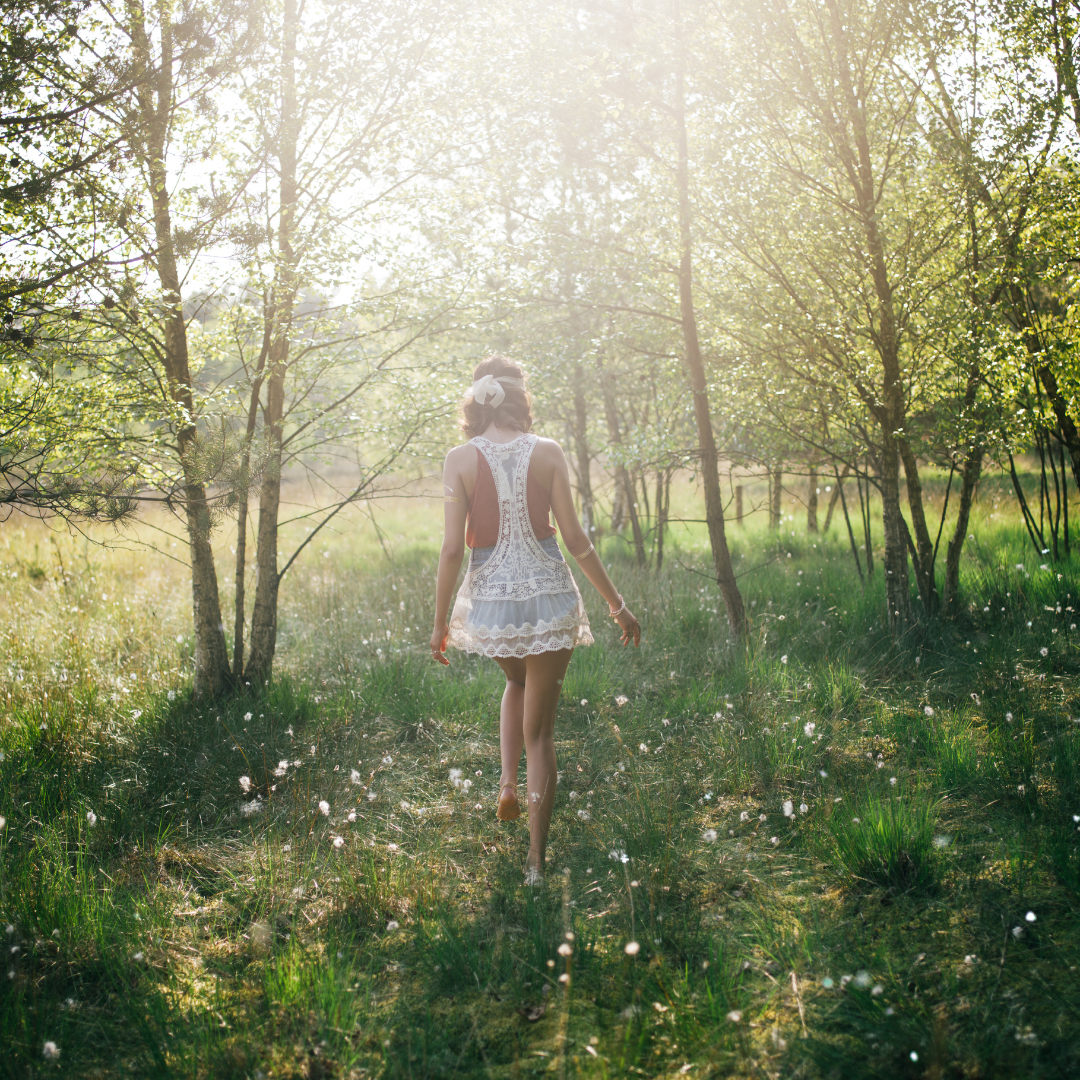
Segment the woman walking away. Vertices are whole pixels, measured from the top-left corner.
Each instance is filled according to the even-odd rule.
[[[556,783],[554,721],[561,686],[575,646],[594,643],[578,588],[562,556],[548,514],[553,512],[564,542],[585,575],[607,601],[624,643],[640,644],[640,625],[613,585],[576,515],[565,457],[559,443],[532,434],[531,400],[521,366],[501,356],[491,356],[476,366],[473,384],[463,403],[462,429],[470,441],[449,451],[444,464],[445,533],[438,569],[435,623],[431,641],[432,657],[446,665],[446,645],[494,658],[507,677],[500,710],[501,778],[497,814],[502,821],[520,816],[517,777],[521,750],[525,748],[530,841],[525,884],[536,885],[541,880]],[[450,602],[466,544],[471,548],[470,561],[449,620]]]

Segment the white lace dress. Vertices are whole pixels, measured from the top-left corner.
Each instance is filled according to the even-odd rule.
[[[494,479],[499,507],[499,535],[494,548],[474,549],[450,619],[448,644],[462,651],[497,657],[521,657],[594,643],[578,587],[553,537],[540,542],[533,531],[527,504],[527,481],[529,462],[538,438],[529,432],[503,445],[478,436],[470,441],[486,459]]]

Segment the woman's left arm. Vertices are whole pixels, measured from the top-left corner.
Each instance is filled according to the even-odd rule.
[[[456,451],[452,449],[445,459],[443,475],[444,515],[444,537],[440,553],[436,589],[436,609],[431,644],[432,657],[445,665],[450,665],[445,653],[448,635],[448,620],[451,600],[464,554],[464,539],[467,511],[465,490],[456,459]]]

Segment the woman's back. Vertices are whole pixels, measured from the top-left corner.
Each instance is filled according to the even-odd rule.
[[[500,518],[498,496],[494,476],[483,452],[473,439],[468,445],[476,447],[476,474],[471,497],[468,501],[468,521],[466,529],[466,545],[473,549],[495,546],[498,539]],[[555,535],[556,529],[550,521],[550,483],[546,488],[537,476],[537,447],[534,447],[528,469],[526,491],[529,518],[536,538],[543,540]]]

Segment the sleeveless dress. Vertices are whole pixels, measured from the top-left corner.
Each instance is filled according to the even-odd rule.
[[[528,432],[503,445],[480,436],[470,440],[486,460],[495,482],[499,511],[499,534],[495,547],[474,549],[450,619],[448,644],[460,650],[495,657],[521,657],[594,643],[579,590],[554,537],[540,542],[533,531],[527,503],[528,467],[538,437]]]

